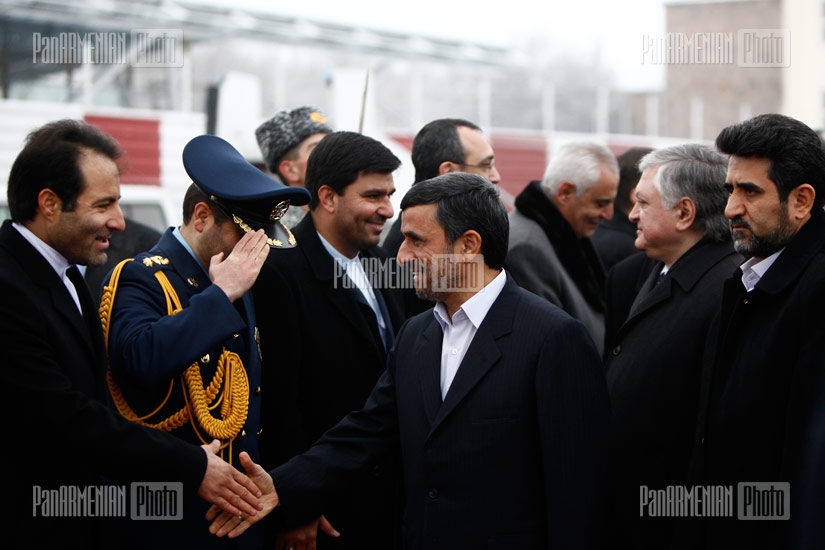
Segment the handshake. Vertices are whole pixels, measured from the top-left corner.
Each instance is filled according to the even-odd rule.
[[[275,488],[273,480],[269,473],[253,461],[246,452],[241,452],[239,458],[242,466],[246,472],[249,479],[258,488],[259,504],[256,510],[245,514],[240,509],[236,514],[217,504],[213,504],[206,514],[206,519],[212,522],[209,528],[210,533],[219,537],[227,536],[233,538],[240,536],[250,527],[264,518],[279,505],[279,498]],[[279,535],[279,546],[293,550],[299,547],[314,550],[315,546],[315,540],[318,528],[322,529],[329,536],[336,537],[340,535],[322,515],[319,519],[309,524]]]

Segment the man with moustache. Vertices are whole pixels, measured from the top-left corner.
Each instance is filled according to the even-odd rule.
[[[776,114],[765,114],[725,128],[716,138],[717,149],[730,156],[726,184],[729,196],[725,214],[730,221],[735,248],[748,259],[725,284],[721,311],[716,328],[718,341],[708,365],[697,432],[693,476],[696,484],[737,486],[740,482],[790,482],[783,509],[772,508],[771,513],[790,513],[785,521],[741,521],[735,518],[705,518],[702,545],[707,548],[822,548],[825,542],[825,421],[825,328],[822,318],[825,304],[825,153],[818,134],[798,120]]]
[[[385,222],[394,215],[390,197],[395,190],[393,173],[401,163],[381,142],[354,132],[335,132],[320,141],[308,158],[305,186],[312,196],[309,214],[293,229],[300,246],[269,256],[253,289],[261,334],[264,378],[271,392],[263,403],[264,426],[277,432],[266,439],[274,444],[269,453],[263,448],[264,465],[271,468],[308,449],[315,440],[350,411],[359,409],[385,368],[387,356],[403,318],[401,302],[383,276],[390,264],[378,245]],[[324,512],[341,537],[318,536],[318,548],[392,548],[398,521],[392,457],[383,457],[370,465],[356,488],[336,496]],[[307,537],[314,538],[317,521],[302,531],[280,536],[283,547],[303,548]]]

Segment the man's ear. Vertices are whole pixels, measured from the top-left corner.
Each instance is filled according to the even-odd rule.
[[[438,175],[442,175],[448,173],[456,172],[460,172],[460,165],[454,162],[450,161],[443,161],[439,166]]]
[[[44,188],[39,193],[37,197],[38,203],[38,209],[41,215],[49,221],[53,221],[58,216],[62,209],[62,201],[52,189]]]
[[[695,204],[689,197],[682,197],[677,203],[675,207],[677,216],[676,229],[680,231],[686,231],[692,227],[696,216],[696,209]]]
[[[214,221],[214,215],[209,205],[204,202],[198,202],[194,207],[191,222],[194,228],[198,233],[202,233],[208,226],[210,219]]]
[[[334,214],[337,208],[338,194],[330,187],[326,185],[322,185],[318,190],[318,207],[322,208],[330,214]]]
[[[560,204],[567,204],[571,198],[575,198],[577,194],[577,190],[574,184],[570,182],[565,181],[560,184],[556,193],[556,197]]]
[[[803,183],[791,191],[788,198],[789,218],[799,220],[803,219],[809,215],[813,208],[816,192],[814,188],[809,183]]]
[[[468,230],[455,241],[453,248],[454,253],[466,256],[468,260],[481,252],[482,246],[482,239],[479,233],[474,230]]]

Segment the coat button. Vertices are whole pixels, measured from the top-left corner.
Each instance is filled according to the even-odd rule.
[[[433,500],[437,498],[438,498],[438,490],[434,488],[433,488],[429,490],[427,494],[429,499]]]
[[[617,345],[613,348],[612,353],[614,356],[618,356],[621,352],[622,348],[621,349],[621,345]]]
[[[257,395],[261,393],[261,388],[259,385],[255,390],[255,395]]]
[[[262,428],[260,428],[257,432],[257,436],[259,436],[259,438],[262,434]]]
[[[245,437],[246,436],[246,432],[247,431],[243,430],[241,432],[241,437]]]

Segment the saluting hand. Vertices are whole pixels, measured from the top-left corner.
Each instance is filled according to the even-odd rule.
[[[235,246],[229,256],[224,259],[222,251],[211,258],[209,269],[209,274],[213,283],[222,289],[232,302],[243,296],[253,285],[269,253],[270,248],[267,242],[267,237],[264,230],[260,229],[254,232],[249,232],[244,235]]]

